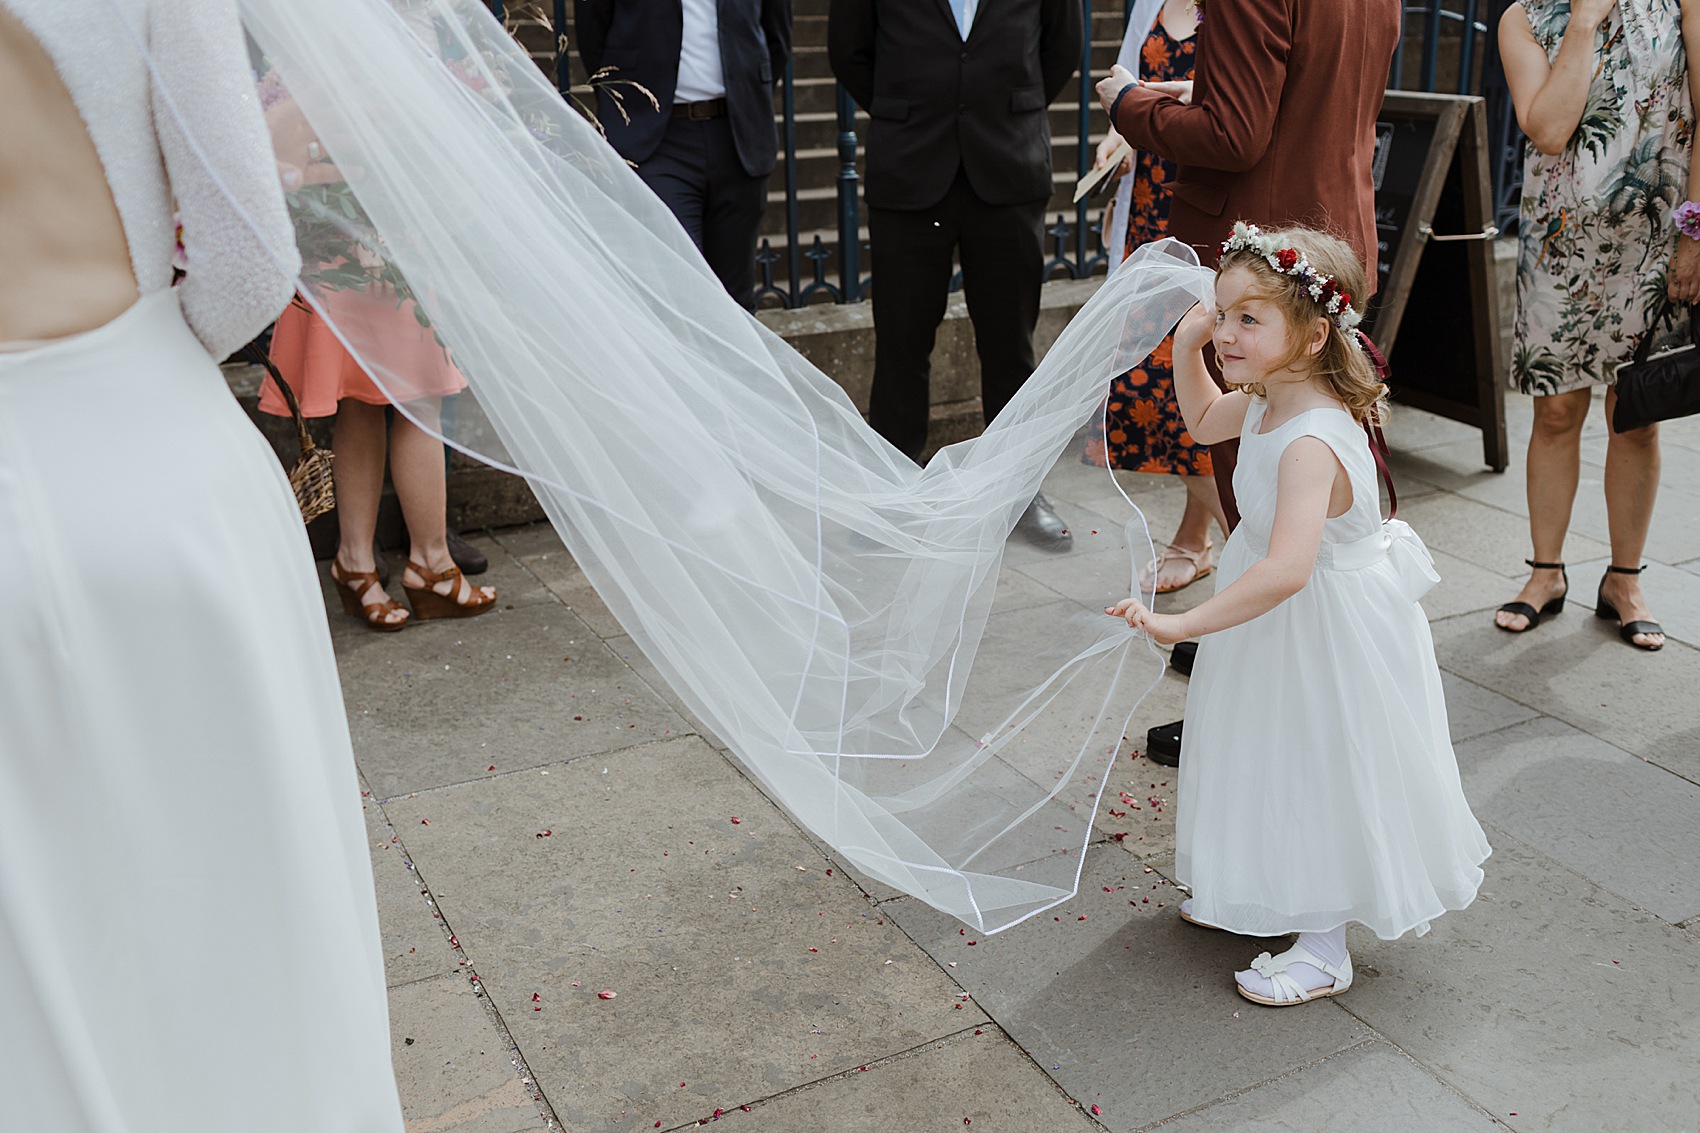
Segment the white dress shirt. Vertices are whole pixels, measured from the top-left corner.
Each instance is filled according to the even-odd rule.
[[[953,10],[959,13],[957,21],[961,38],[965,42],[969,37],[978,6],[979,0],[951,0]]]
[[[674,95],[674,103],[705,101],[724,97],[726,93],[718,30],[717,0],[682,0],[683,16],[683,32],[677,84]]]

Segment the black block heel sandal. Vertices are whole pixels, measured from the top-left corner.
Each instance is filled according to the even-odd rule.
[[[1625,642],[1645,651],[1657,651],[1662,648],[1663,642],[1653,645],[1642,644],[1633,639],[1639,635],[1666,635],[1659,622],[1644,620],[1624,622],[1616,608],[1603,597],[1603,589],[1607,576],[1613,573],[1628,575],[1639,575],[1646,569],[1645,565],[1635,568],[1625,568],[1609,564],[1602,578],[1596,602],[1595,615],[1600,619],[1620,622],[1620,636]]]
[[[1568,590],[1568,579],[1565,563],[1544,563],[1525,559],[1526,565],[1534,569],[1558,569],[1565,584],[1565,591],[1544,604],[1539,610],[1526,602],[1513,602],[1500,606],[1499,611],[1524,616],[1528,623],[1521,629],[1500,625],[1496,620],[1494,624],[1504,632],[1519,633],[1526,632],[1538,626],[1545,615],[1557,615],[1563,611]]]

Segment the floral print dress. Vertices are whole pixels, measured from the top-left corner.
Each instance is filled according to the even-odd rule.
[[[1693,123],[1678,0],[1621,0],[1597,33],[1596,64],[1582,120],[1563,151],[1549,156],[1527,146],[1521,213],[1511,388],[1539,397],[1614,382],[1616,365],[1626,362],[1663,308],[1668,269],[1677,235],[1670,211],[1685,199]],[[1537,42],[1555,58],[1569,20],[1570,0],[1521,0]],[[1659,337],[1687,337],[1687,309],[1679,309],[1673,328]]]
[[[1191,440],[1174,395],[1171,334],[1139,366],[1112,379],[1103,433],[1091,438],[1082,459],[1087,463],[1144,473],[1208,476],[1213,473],[1208,448]],[[1163,238],[1166,234],[1176,163],[1148,151],[1138,151],[1131,174],[1132,188],[1124,256],[1143,244]],[[1140,53],[1140,78],[1147,81],[1189,80],[1193,77],[1197,35],[1178,41],[1166,30],[1159,14]]]

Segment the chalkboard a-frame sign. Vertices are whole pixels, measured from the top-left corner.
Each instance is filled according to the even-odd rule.
[[[1378,288],[1362,327],[1389,358],[1394,400],[1481,428],[1485,463],[1498,472],[1508,465],[1503,386],[1507,368],[1500,342],[1485,104],[1478,98],[1388,90],[1378,122],[1373,169],[1379,249]]]

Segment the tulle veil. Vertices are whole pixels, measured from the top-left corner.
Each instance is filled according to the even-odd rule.
[[[479,0],[236,0],[304,261],[300,289],[403,412],[476,458],[524,476],[572,554],[627,631],[689,707],[797,820],[861,873],[994,934],[1074,894],[1097,803],[1135,707],[1163,672],[1160,654],[1118,620],[1082,609],[1075,617],[999,621],[996,597],[1006,537],[1052,466],[1103,403],[1110,377],[1140,362],[1208,286],[1209,275],[1176,243],[1147,247],[1122,264],[1068,326],[1017,398],[980,438],[948,447],[919,469],[871,431],[840,387],[728,298],[669,212],[540,73]],[[398,341],[413,335],[447,350],[469,383],[447,427],[439,404],[414,394]],[[214,177],[222,176],[216,138],[195,139],[162,69],[152,68],[163,112],[175,116]],[[139,52],[148,34],[115,0],[89,0],[132,25]],[[1131,513],[1128,544],[1148,548],[1142,517]]]

